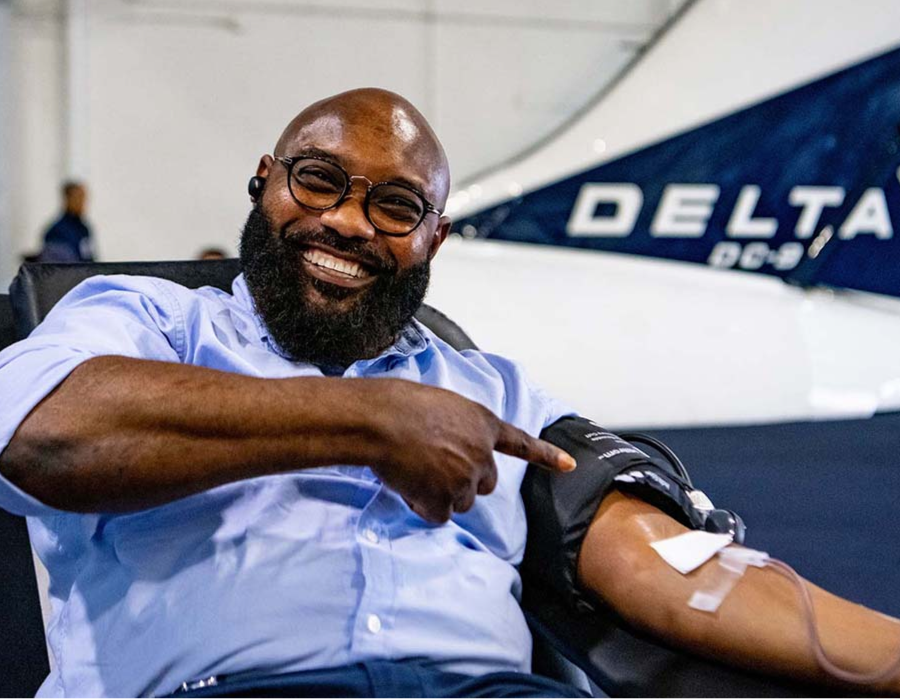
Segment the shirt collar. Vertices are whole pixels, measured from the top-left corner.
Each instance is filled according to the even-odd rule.
[[[386,349],[377,357],[359,361],[355,364],[370,366],[383,359],[391,357],[412,357],[424,351],[431,343],[430,335],[425,327],[414,317],[401,331],[395,343]],[[241,309],[247,313],[252,320],[260,341],[282,357],[287,357],[286,353],[280,348],[274,339],[270,337],[269,331],[256,311],[255,305],[246,283],[242,272],[235,279],[232,286],[232,292],[235,300]]]

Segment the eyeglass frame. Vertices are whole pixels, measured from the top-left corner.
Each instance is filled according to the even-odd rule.
[[[444,213],[433,205],[419,190],[402,183],[391,181],[383,181],[374,183],[367,177],[360,175],[350,175],[342,166],[330,159],[313,155],[283,156],[273,155],[274,159],[282,163],[286,167],[288,178],[288,189],[293,199],[299,206],[316,211],[326,211],[337,208],[344,202],[351,192],[354,180],[364,180],[367,184],[366,194],[363,203],[363,211],[366,219],[378,233],[392,237],[405,237],[411,234],[422,224],[429,213],[433,212],[440,216]],[[422,201],[424,206],[422,214],[417,223],[406,233],[393,233],[385,231],[377,226],[372,220],[369,213],[369,204],[371,192],[377,187],[382,185],[389,185],[402,188],[410,191],[417,195]],[[343,191],[333,205],[325,207],[316,207],[305,204],[298,199],[291,186],[292,171],[294,164],[304,160],[313,160],[327,163],[336,168],[344,175],[346,184]]]

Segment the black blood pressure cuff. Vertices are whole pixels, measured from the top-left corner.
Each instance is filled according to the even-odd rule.
[[[576,581],[577,561],[582,542],[602,500],[614,488],[632,494],[657,507],[690,528],[702,528],[704,515],[694,505],[690,497],[691,488],[689,484],[633,445],[586,419],[566,416],[542,431],[540,438],[566,450],[577,461],[575,472],[559,473],[530,464],[521,487],[529,524],[527,544],[522,567],[527,576],[536,578],[563,596],[570,604],[580,607],[589,604],[580,593]]]

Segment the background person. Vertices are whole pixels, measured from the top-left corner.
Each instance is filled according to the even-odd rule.
[[[197,260],[218,260],[225,259],[228,257],[226,253],[223,249],[216,247],[208,247],[201,250],[196,257]]]
[[[86,209],[87,193],[85,185],[75,180],[64,183],[61,190],[63,198],[63,213],[48,229],[44,235],[43,247],[37,258],[38,262],[79,262],[94,261],[94,255],[90,228],[84,219]]]

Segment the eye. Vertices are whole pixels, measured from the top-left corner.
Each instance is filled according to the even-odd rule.
[[[391,186],[380,192],[374,192],[371,201],[384,215],[396,220],[406,222],[415,222],[421,218],[424,206],[419,198],[413,193],[397,187]]]
[[[338,192],[342,190],[344,186],[343,179],[338,171],[329,168],[316,165],[307,165],[296,168],[295,172],[294,179],[303,188],[316,192]]]

